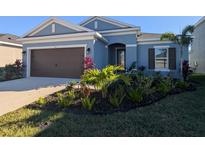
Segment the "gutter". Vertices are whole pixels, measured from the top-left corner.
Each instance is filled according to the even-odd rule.
[[[95,37],[99,39],[105,43],[108,44],[108,40],[103,37],[100,33],[96,32]]]
[[[0,44],[13,46],[20,47],[22,47],[24,45],[13,43],[8,42],[0,41]]]

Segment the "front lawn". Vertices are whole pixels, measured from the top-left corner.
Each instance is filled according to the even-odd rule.
[[[38,109],[32,109],[28,107],[25,107],[13,112],[0,117],[0,136],[205,136],[205,75],[193,75],[192,80],[197,82],[197,90],[192,92],[186,92],[175,95],[170,95],[163,99],[151,105],[130,110],[126,112],[116,112],[111,114],[103,115],[84,114],[59,111],[50,111]]]

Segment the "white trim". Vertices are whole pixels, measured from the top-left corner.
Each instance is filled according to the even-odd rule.
[[[84,33],[80,33],[68,34],[58,35],[44,36],[34,37],[22,38],[18,39],[19,41],[32,40],[46,39],[59,38],[65,38],[78,37],[87,36],[91,36],[95,35],[95,32],[88,32]]]
[[[170,46],[154,46],[154,48],[170,48]]]
[[[147,39],[138,39],[139,42],[152,41],[161,41],[160,38],[151,38]]]
[[[3,44],[3,45],[7,45],[19,47],[22,47],[24,45],[13,43],[8,42],[0,41],[0,45]]]
[[[203,17],[193,26],[197,27],[198,26],[205,21],[205,17]]]
[[[27,66],[26,71],[27,69],[26,73],[26,77],[30,77],[31,73],[31,50],[38,49],[46,49],[61,48],[72,48],[83,47],[84,49],[84,57],[86,57],[86,55],[87,45],[85,44],[79,44],[77,45],[67,45],[55,46],[51,46],[35,47],[28,47],[26,51],[27,53],[27,63],[26,68]]]
[[[114,33],[104,34],[101,35],[105,36],[112,36],[125,35],[134,34],[138,34],[135,32],[116,32],[118,33]]]
[[[126,44],[126,47],[137,47],[137,44]]]
[[[52,26],[52,33],[55,33],[55,23],[53,23]]]
[[[156,69],[158,68],[154,69],[154,71],[161,72],[170,72],[172,70],[168,69]]]
[[[36,30],[41,27],[46,23],[53,19],[55,17],[51,17],[49,18],[43,22],[32,29],[28,32],[23,35],[22,37],[24,37],[28,36],[28,35]]]
[[[93,16],[95,17],[91,17],[85,20],[80,23],[81,26],[84,26],[89,23],[97,19],[102,21],[105,22],[110,23],[110,24],[118,26],[123,28],[128,27],[136,27],[136,26],[129,24],[119,21],[105,17],[99,16]]]
[[[22,36],[22,37],[31,36],[35,35],[37,33],[49,25],[53,23],[57,23],[64,26],[77,31],[86,31],[90,32],[93,31],[89,29],[78,25],[73,24],[69,22],[65,22],[64,20],[58,19],[54,17],[52,17],[48,19],[39,25],[37,26],[29,32]]]
[[[26,40],[21,43],[24,44],[30,44],[41,43],[56,42],[60,42],[71,41],[75,41],[88,40],[92,40],[96,38],[93,36],[83,36],[81,37],[67,38],[58,38],[46,39],[32,40]]]
[[[136,28],[132,28],[118,29],[111,30],[97,31],[102,34],[107,33],[109,33],[114,32],[112,33],[117,32],[124,32],[135,31],[139,31],[139,28],[138,28],[134,27]]]
[[[175,43],[172,41],[149,41],[151,42],[147,41],[145,42],[137,42],[138,45],[142,45],[151,44],[162,44],[171,43]]]
[[[33,37],[25,38],[17,39],[20,41],[24,44],[33,43],[51,42],[68,41],[85,40],[91,40],[97,38],[105,42],[106,43],[108,42],[102,35],[97,32],[87,32],[85,33],[68,34],[60,35],[43,36],[41,37]]]

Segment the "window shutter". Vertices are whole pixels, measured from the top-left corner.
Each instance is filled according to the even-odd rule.
[[[155,49],[153,48],[149,48],[148,53],[148,61],[149,69],[155,69]]]
[[[171,70],[175,70],[176,68],[176,48],[169,48],[169,69]]]

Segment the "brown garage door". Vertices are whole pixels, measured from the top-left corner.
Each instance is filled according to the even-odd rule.
[[[82,75],[83,71],[83,61],[84,53],[84,49],[83,47],[81,48],[62,48],[48,49],[44,49],[32,50],[31,53],[31,76],[44,77],[59,77],[78,78]]]

